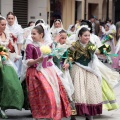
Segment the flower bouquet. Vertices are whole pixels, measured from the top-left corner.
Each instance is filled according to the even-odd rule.
[[[110,35],[105,35],[107,36],[103,37],[102,44],[103,44],[108,41],[113,39],[113,36],[109,34]]]
[[[96,46],[92,44],[93,45],[88,46],[88,49],[90,53],[94,53],[96,50]]]
[[[48,61],[50,58],[50,54],[52,50],[51,49],[49,46],[45,45],[46,46],[42,46],[41,45],[40,50],[42,54],[43,59],[42,63],[39,63],[38,67],[37,65],[37,70],[40,71],[41,69],[41,67],[46,68],[47,68],[47,67],[52,65],[52,63]]]
[[[8,60],[8,53],[7,49],[3,46],[0,45],[0,69],[2,67],[2,63],[7,60]]]
[[[96,50],[96,46],[94,44],[90,44],[88,47],[88,50],[91,56],[92,59],[93,57],[93,56]]]
[[[117,57],[119,55],[115,54],[110,54],[108,53],[112,50],[111,49],[110,45],[107,45],[106,44],[102,45],[102,46],[98,48],[100,54],[104,54],[106,57],[109,64],[113,63],[112,62],[111,57]]]

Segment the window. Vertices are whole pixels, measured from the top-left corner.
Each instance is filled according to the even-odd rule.
[[[17,16],[18,22],[21,26],[22,25],[23,28],[27,27],[27,26],[28,22],[27,24],[28,20],[27,22],[28,15],[27,17],[28,13],[28,0],[13,0],[13,13]]]

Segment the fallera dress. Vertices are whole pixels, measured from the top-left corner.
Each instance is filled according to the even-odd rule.
[[[13,64],[10,60],[8,56],[8,60],[1,61],[2,64],[0,68],[0,106],[2,110],[11,109],[16,109],[21,110],[23,106],[24,98],[22,87],[17,75],[15,68]],[[0,46],[4,46],[6,50],[7,48],[8,50],[7,46],[9,42],[8,37],[7,39],[6,37],[6,41],[2,41],[2,39],[0,39]],[[7,33],[6,36],[7,37]]]
[[[47,68],[43,66],[43,68],[41,65],[41,69],[39,72],[37,69],[38,64],[35,64],[31,66],[27,69],[26,76],[26,80],[28,92],[28,94],[31,110],[33,117],[34,118],[38,119],[43,118],[50,118],[54,120],[61,120],[63,116],[64,117],[68,117],[71,115],[71,111],[70,104],[67,97],[65,89],[53,66],[53,63],[52,63],[48,61],[47,64]],[[38,43],[33,42],[32,44],[28,44],[26,50],[26,62],[27,62],[31,59],[36,59],[41,56],[41,54],[40,47]]]

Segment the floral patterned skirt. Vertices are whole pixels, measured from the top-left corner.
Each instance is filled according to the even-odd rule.
[[[61,120],[62,117],[69,117],[71,114],[71,110],[69,102],[67,97],[66,92],[59,78],[57,80],[59,85],[60,99],[60,105],[58,106],[57,107],[56,102],[53,90],[51,86],[48,82],[47,80],[42,73],[36,70],[36,68],[28,68],[26,75],[26,80],[28,92],[28,94],[31,110],[34,119],[35,118],[50,118],[54,120]]]

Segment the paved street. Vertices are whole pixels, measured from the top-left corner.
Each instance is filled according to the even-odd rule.
[[[20,111],[14,110],[7,110],[7,114],[9,118],[9,120],[32,120],[32,117],[30,111],[26,111],[24,110]],[[110,112],[104,110],[102,115],[98,116],[97,116],[93,119],[98,120],[120,120],[120,109],[117,110],[112,111],[108,111]],[[119,84],[114,88],[116,96],[117,96],[117,101],[120,106],[120,81]],[[77,120],[84,120],[84,117],[77,117]],[[70,118],[67,119],[65,118],[62,120],[70,120]],[[2,120],[1,118],[0,120]]]
[[[27,111],[23,109],[22,111],[12,110],[7,110],[7,112],[6,112],[9,118],[8,120],[33,120],[32,117],[31,112],[29,110]],[[97,115],[99,116],[94,117],[94,120],[120,120],[120,109],[116,110],[110,111],[103,110],[103,114],[101,115]],[[114,90],[116,95],[118,104],[120,105],[120,80],[119,83],[115,86]],[[83,117],[77,117],[77,120],[85,120],[85,118]],[[63,118],[65,119],[61,119],[64,120],[70,120],[70,118]],[[109,64],[106,64],[107,66],[111,68]],[[0,119],[0,120],[4,120],[2,119]]]

